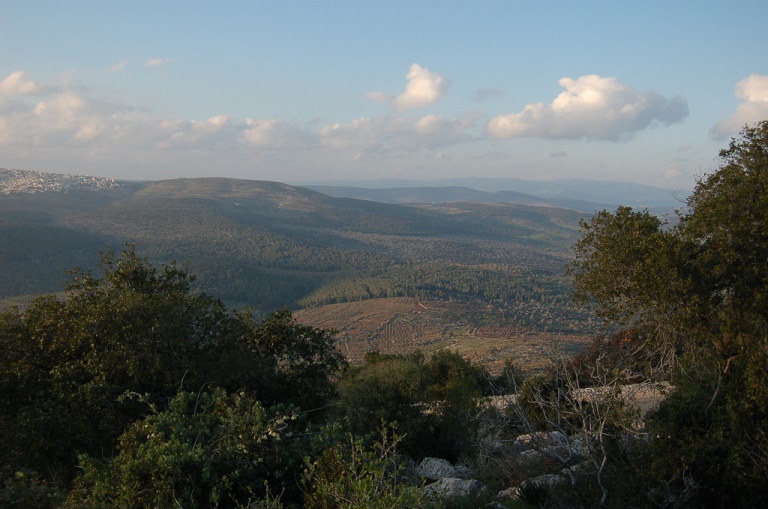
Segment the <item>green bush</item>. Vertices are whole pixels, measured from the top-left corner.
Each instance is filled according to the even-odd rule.
[[[296,437],[301,430],[297,411],[289,406],[267,409],[244,393],[228,395],[220,388],[200,393],[181,392],[173,398],[167,410],[156,413],[134,424],[119,439],[119,454],[110,460],[82,456],[79,463],[83,473],[67,503],[67,507],[104,508],[235,507],[268,497],[267,487],[281,490],[294,488],[295,482],[291,473],[300,467],[304,451]]]
[[[405,473],[406,467],[402,458],[398,455],[397,448],[402,439],[396,433],[393,425],[389,427],[382,425],[378,439],[369,447],[365,446],[363,440],[350,436],[348,443],[340,442],[328,448],[315,460],[307,460],[304,478],[307,489],[305,507],[312,509],[402,509],[433,507],[414,484],[409,482]]]
[[[371,354],[366,356],[364,365],[350,368],[343,377],[340,384],[341,398],[339,416],[353,434],[360,436],[375,434],[379,422],[396,422],[403,437],[403,450],[414,457],[437,456],[452,460],[471,450],[476,434],[476,423],[473,418],[476,413],[477,398],[483,394],[484,371],[456,354],[448,351],[439,351],[427,359],[419,352],[407,356]]]

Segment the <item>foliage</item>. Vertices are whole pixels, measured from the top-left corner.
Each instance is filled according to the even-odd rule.
[[[298,430],[298,415],[295,409],[288,407],[265,408],[245,393],[227,395],[221,388],[200,393],[181,392],[172,399],[167,410],[155,413],[134,424],[119,439],[120,455],[107,460],[81,456],[83,474],[68,501],[67,507],[99,508],[104,507],[127,508],[178,507],[229,507],[242,506],[270,495],[265,486],[285,489],[294,485],[289,473],[301,463],[301,452],[294,437]]]
[[[584,235],[575,247],[576,259],[570,268],[579,297],[593,301],[600,316],[634,326],[646,339],[635,352],[636,359],[660,363],[664,369],[649,370],[656,377],[671,377],[676,392],[662,403],[649,425],[653,435],[651,467],[657,485],[645,494],[662,505],[689,504],[708,506],[750,507],[768,488],[768,283],[768,120],[746,128],[720,155],[722,163],[717,172],[700,179],[677,226],[668,229],[648,213],[622,208],[613,213],[603,212],[583,224]]]
[[[687,279],[683,272],[684,260],[677,259],[681,248],[674,232],[664,228],[664,222],[646,211],[637,212],[628,207],[620,207],[613,213],[606,211],[599,212],[590,219],[581,221],[583,235],[574,246],[576,257],[567,270],[573,278],[576,299],[584,303],[591,301],[595,304],[597,314],[608,322],[617,322],[622,325],[668,320],[680,306],[679,298],[685,290]]]
[[[332,400],[336,396],[335,376],[340,373],[347,363],[335,346],[334,331],[316,328],[298,323],[294,320],[290,311],[284,308],[270,314],[260,321],[256,321],[250,312],[239,315],[240,323],[248,328],[246,335],[246,347],[252,355],[250,361],[254,364],[253,355],[258,359],[259,386],[250,386],[257,393],[262,401],[272,403],[289,402],[307,410],[316,410]],[[228,368],[223,364],[222,369]],[[252,365],[250,369],[257,367]]]
[[[42,478],[36,472],[25,470],[20,470],[7,477],[0,488],[0,507],[16,507],[28,509],[52,509],[60,506],[66,497],[66,493],[61,487],[57,486]]]
[[[443,350],[426,359],[420,352],[405,356],[374,353],[367,354],[364,365],[350,368],[341,381],[341,401],[339,413],[351,432],[360,437],[377,431],[371,427],[377,422],[396,422],[403,437],[403,449],[415,457],[436,456],[452,459],[469,450],[473,443],[475,431],[474,417],[478,396],[483,394],[484,371],[455,353]]]
[[[136,183],[114,192],[70,194],[48,193],[9,196],[0,201],[0,237],[9,240],[0,246],[0,298],[54,291],[66,269],[74,265],[91,266],[93,253],[126,240],[135,243],[144,255],[157,263],[189,258],[189,269],[198,276],[198,286],[232,306],[249,306],[266,311],[285,306],[293,308],[398,295],[445,299],[454,298],[483,303],[498,299],[506,301],[512,318],[553,331],[572,331],[586,326],[583,307],[572,304],[569,285],[561,270],[570,245],[576,238],[579,213],[562,209],[501,204],[436,204],[429,206],[389,205],[359,200],[336,199],[302,189],[274,183],[220,179],[180,179],[175,181]],[[531,318],[518,311],[518,306],[536,310]],[[556,316],[553,324],[537,318],[545,313]]]
[[[382,424],[378,440],[369,448],[365,446],[362,440],[350,436],[347,443],[339,442],[327,449],[314,461],[308,460],[304,476],[308,491],[304,506],[313,509],[369,509],[400,508],[405,509],[427,507],[432,507],[415,485],[408,483],[405,479],[405,466],[401,457],[397,454],[397,447],[402,439],[396,432],[394,424],[388,427]]]
[[[324,406],[334,394],[333,378],[345,364],[334,346],[332,333],[297,324],[285,309],[258,320],[251,311],[229,312],[221,301],[193,290],[193,277],[175,263],[156,268],[129,246],[117,258],[111,251],[103,256],[99,275],[77,269],[63,299],[50,296],[37,298],[24,312],[14,308],[0,315],[0,437],[5,445],[0,452],[1,477],[7,478],[23,467],[32,469],[54,482],[67,483],[74,475],[78,455],[86,454],[96,458],[112,455],[118,437],[134,422],[146,416],[147,404],[125,395],[138,395],[161,412],[178,391],[218,387],[232,393],[244,390],[266,406],[283,403],[302,404],[309,410]]]

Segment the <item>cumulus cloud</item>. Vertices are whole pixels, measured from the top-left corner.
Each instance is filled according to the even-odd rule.
[[[426,107],[438,102],[447,92],[449,81],[438,73],[429,70],[416,63],[412,64],[406,77],[407,81],[405,90],[401,95],[394,97],[384,92],[377,91],[369,93],[366,97],[378,102],[384,102],[392,104],[398,111],[402,112],[413,109]]]
[[[80,88],[66,84],[59,88],[42,87],[25,78],[23,72],[15,72],[0,83],[0,146],[25,150],[31,147],[67,150],[84,144],[106,150],[118,150],[137,147],[151,147],[163,149],[178,147],[193,148],[211,148],[221,145],[232,146],[237,144],[237,135],[229,117],[225,115],[215,116],[203,121],[169,120],[157,119],[145,114],[139,114],[124,105],[92,99]],[[3,100],[3,96],[18,96]]]
[[[31,95],[36,94],[42,91],[42,87],[32,80],[26,78],[24,71],[15,71],[0,82],[0,95],[9,96],[14,96]]]
[[[153,58],[155,59],[150,59],[145,62],[145,67],[158,67],[166,65],[170,63],[170,59],[166,58]]]
[[[177,149],[210,150],[234,146],[236,142],[237,130],[229,115],[217,115],[203,121],[191,120],[163,120],[156,124],[156,128],[148,127],[153,137],[156,141],[155,146],[161,149]]]
[[[596,75],[585,75],[576,79],[562,78],[558,83],[565,89],[549,105],[542,102],[528,105],[519,113],[500,115],[491,119],[486,126],[486,132],[489,136],[499,138],[522,137],[536,137],[566,139],[595,139],[616,141],[631,138],[635,132],[660,124],[668,125],[682,121],[688,114],[687,101],[678,97],[667,99],[656,92],[646,91],[640,92],[612,77],[603,77]]]
[[[716,124],[710,131],[710,135],[716,139],[722,139],[741,130],[745,125],[768,119],[768,76],[764,75],[753,74],[738,82],[735,87],[735,96],[743,101],[737,108],[735,113],[730,117]]]
[[[392,95],[379,91],[375,91],[377,92],[372,92],[368,93],[365,97],[371,100],[376,102],[387,103],[391,103],[393,99]]]
[[[477,116],[449,118],[434,114],[408,116],[396,113],[377,118],[361,118],[345,123],[313,122],[298,124],[275,118],[249,118],[237,120],[228,115],[216,115],[203,120],[162,118],[124,104],[94,99],[86,88],[66,82],[58,87],[41,87],[19,71],[0,81],[0,149],[9,154],[49,153],[60,154],[86,150],[105,159],[125,160],[126,155],[140,151],[150,151],[157,157],[179,157],[226,156],[231,157],[274,156],[281,152],[291,157],[299,153],[330,156],[337,154],[343,157],[379,153],[411,152],[442,147],[471,140]],[[443,93],[440,85],[431,89],[416,77],[401,97],[410,97],[410,105],[429,103]],[[425,71],[425,76],[434,78],[435,74],[418,67],[417,74]],[[432,84],[441,80],[429,78]]]

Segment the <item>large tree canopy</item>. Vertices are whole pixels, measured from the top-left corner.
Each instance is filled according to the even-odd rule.
[[[0,314],[0,443],[0,464],[5,471],[27,467],[66,480],[75,474],[78,454],[109,455],[116,445],[116,440],[131,424],[147,415],[149,403],[161,411],[179,391],[197,392],[217,387],[229,392],[245,390],[265,406],[288,402],[309,409],[322,407],[333,394],[333,377],[342,369],[344,360],[335,349],[332,332],[299,325],[285,309],[258,319],[251,311],[229,311],[219,300],[193,290],[193,278],[177,263],[156,268],[129,246],[119,256],[106,252],[96,273],[76,269],[63,297],[47,296],[36,299],[26,310],[12,309]]]
[[[768,120],[744,129],[741,136],[720,153],[721,165],[717,171],[700,179],[674,227],[647,213],[620,207],[614,214],[605,211],[582,223],[583,236],[575,247],[576,258],[570,268],[578,298],[594,302],[597,312],[609,322],[631,325],[641,331],[649,350],[668,349],[678,355],[678,370],[665,372],[678,389],[661,406],[651,424],[658,438],[653,445],[656,453],[652,471],[659,478],[671,479],[681,498],[695,491],[700,505],[748,507],[755,503],[759,494],[768,492],[768,221]]]

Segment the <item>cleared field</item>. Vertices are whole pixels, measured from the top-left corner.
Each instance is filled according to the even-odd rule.
[[[446,348],[457,351],[466,358],[485,365],[494,372],[501,368],[506,360],[513,360],[522,370],[535,371],[543,369],[554,362],[581,351],[590,341],[591,334],[574,335],[540,332],[523,325],[506,323],[503,313],[489,306],[453,301],[423,301],[413,298],[387,298],[324,306],[295,313],[297,320],[308,325],[336,330],[340,350],[352,363],[361,362],[365,352],[376,350],[385,353],[409,353],[418,349],[427,353]]]

